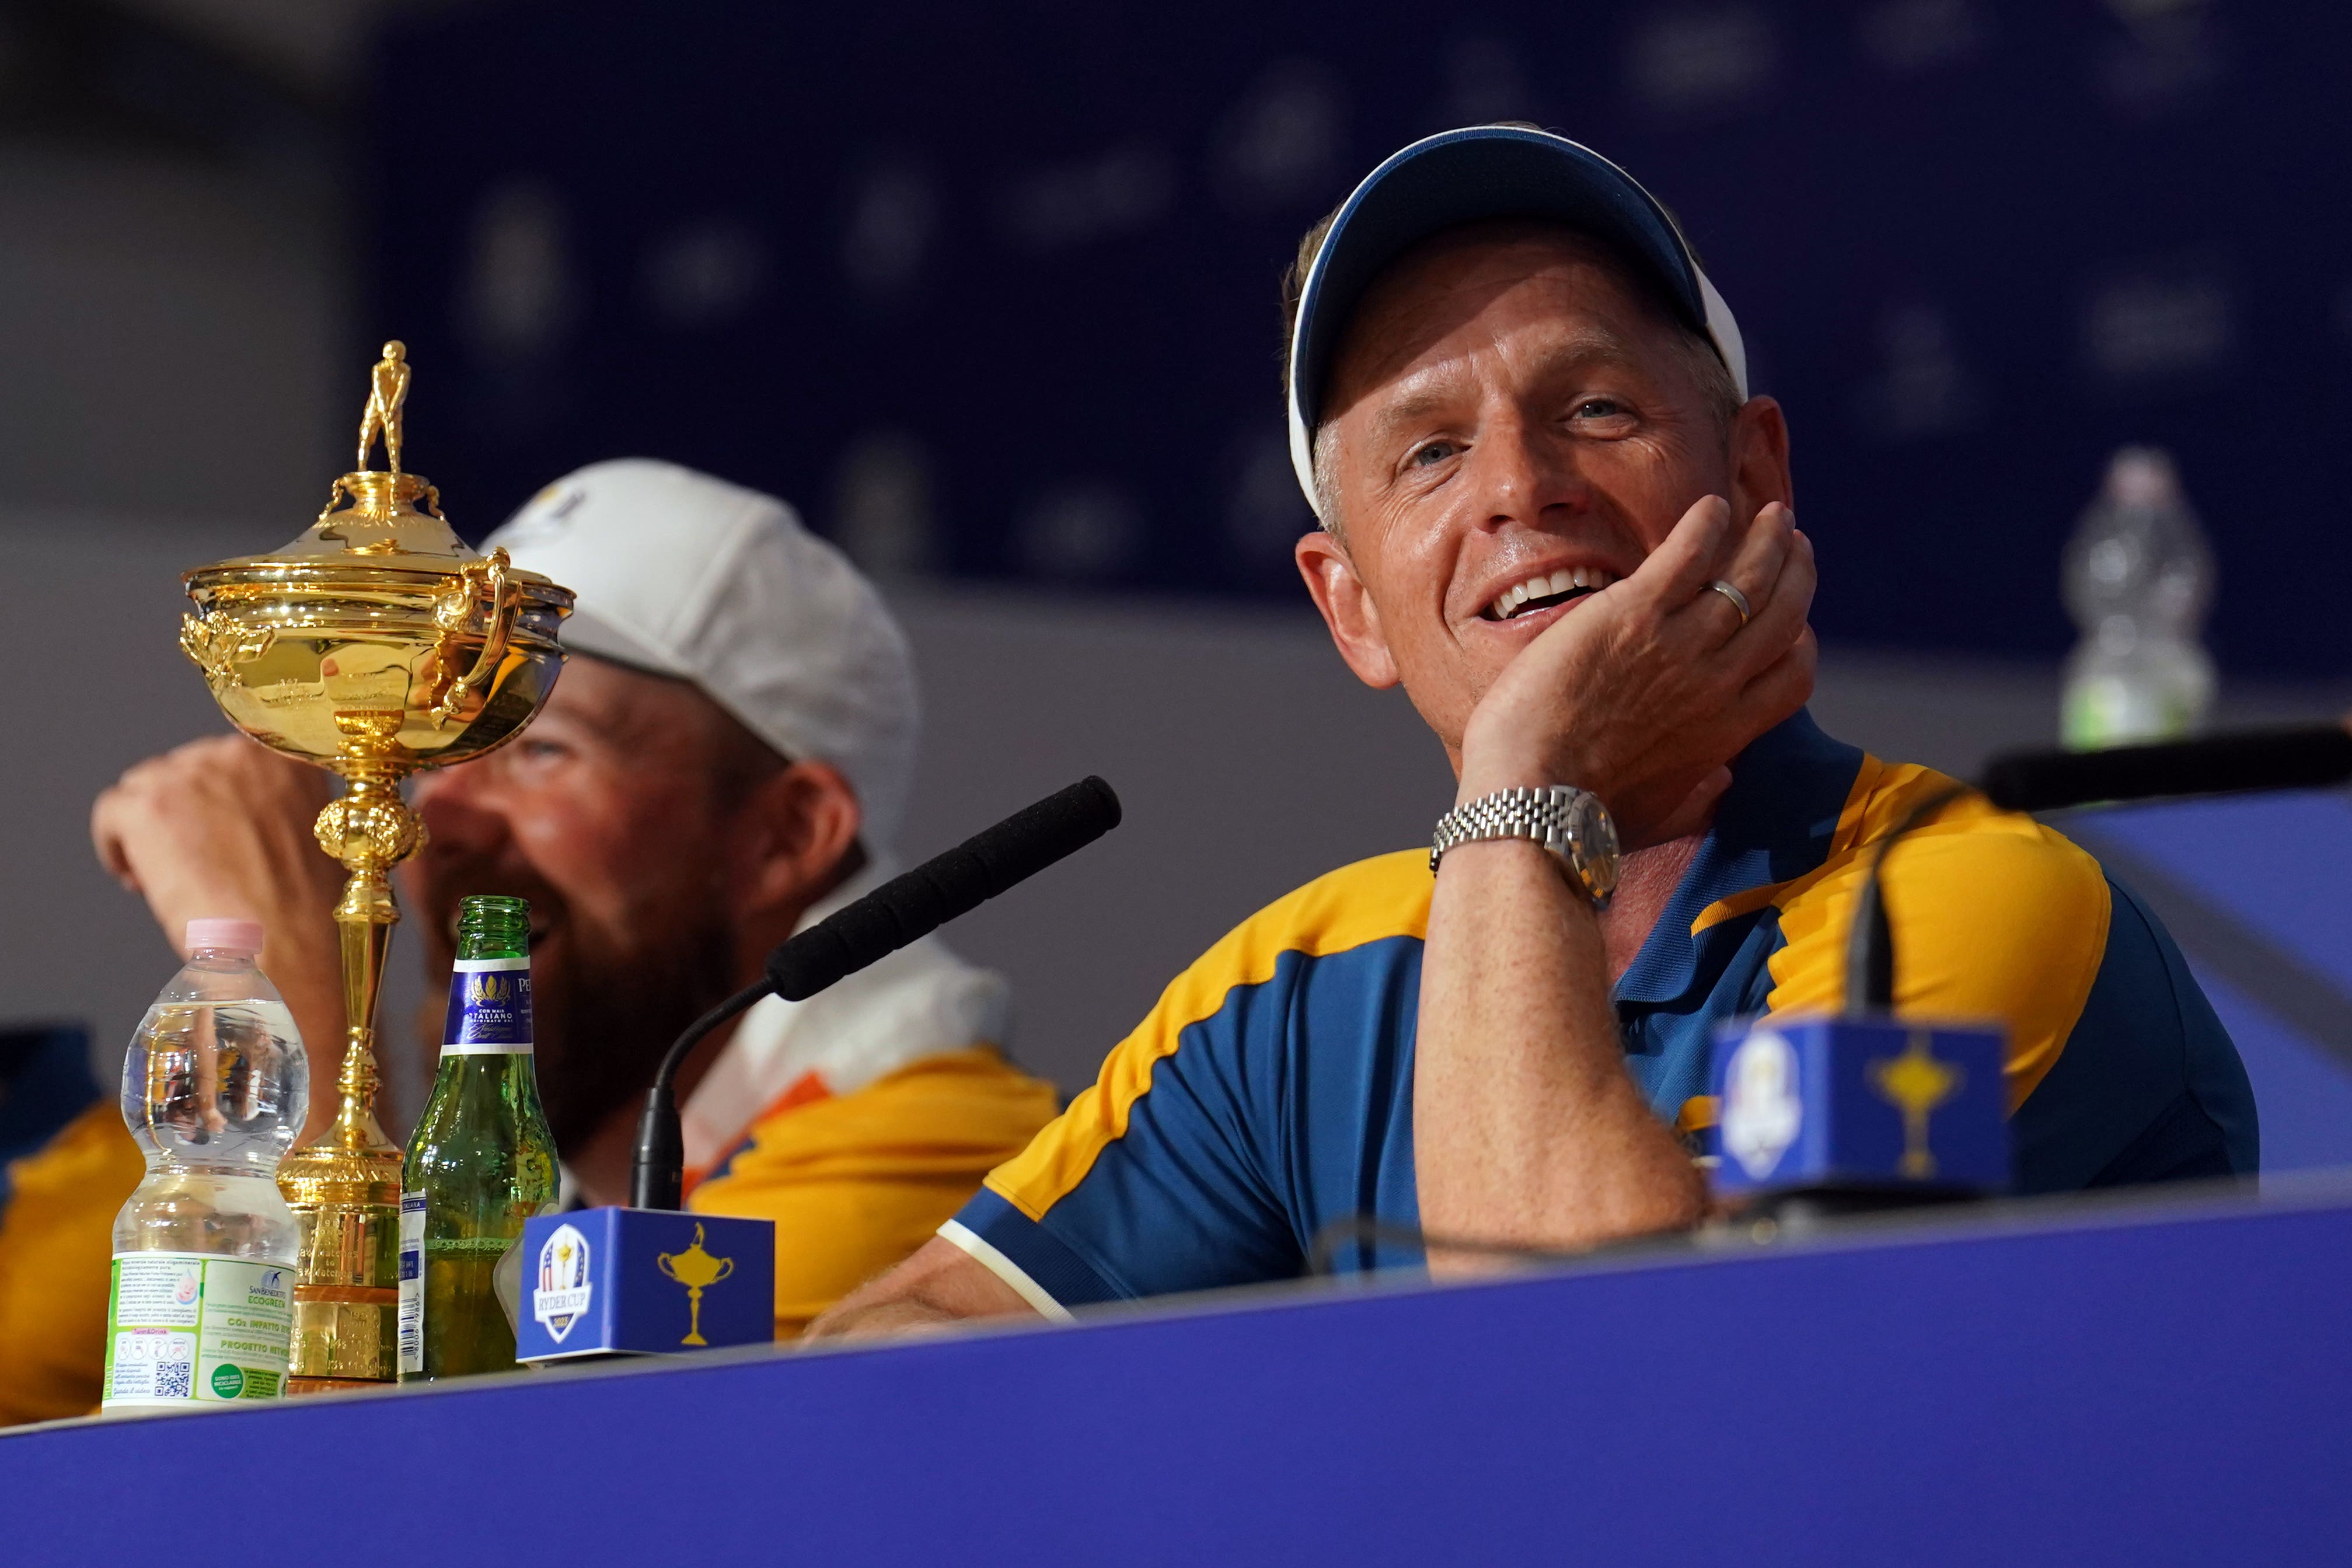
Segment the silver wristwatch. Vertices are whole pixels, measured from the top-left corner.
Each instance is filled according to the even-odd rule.
[[[1613,821],[1599,798],[1587,791],[1565,786],[1507,789],[1459,805],[1438,821],[1433,839],[1430,864],[1433,875],[1445,852],[1462,843],[1504,838],[1525,839],[1538,843],[1562,861],[1570,881],[1598,908],[1605,908],[1617,883],[1620,850]]]

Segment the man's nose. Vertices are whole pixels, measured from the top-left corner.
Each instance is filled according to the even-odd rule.
[[[1540,527],[1547,517],[1582,513],[1590,505],[1591,488],[1575,460],[1570,444],[1535,423],[1517,416],[1488,422],[1470,455],[1489,527]]]

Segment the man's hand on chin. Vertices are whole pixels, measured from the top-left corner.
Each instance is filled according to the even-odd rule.
[[[1730,779],[1726,764],[1759,737],[1800,709],[1811,693],[1816,649],[1807,621],[1815,581],[1811,548],[1784,504],[1767,504],[1744,529],[1735,529],[1727,502],[1707,496],[1690,507],[1663,544],[1628,578],[1592,596],[1528,643],[1483,695],[1464,731],[1461,800],[1508,788],[1559,783],[1591,790],[1608,805],[1628,849],[1665,841],[1702,828]],[[1745,593],[1753,612],[1744,625],[1729,598],[1709,587],[1721,578]]]
[[[331,912],[341,894],[343,870],[317,845],[311,824],[332,793],[325,772],[285,758],[240,735],[198,739],[134,766],[97,799],[90,820],[93,843],[101,866],[145,900],[171,945],[178,949],[187,920],[215,915],[255,918],[265,929],[262,967],[284,996],[304,1037],[314,1082],[332,1082],[344,1038],[339,956]],[[313,1093],[310,1133],[332,1116],[333,1096]]]
[[[1439,869],[1424,944],[1413,1087],[1416,1174],[1423,1221],[1432,1235],[1555,1249],[1687,1226],[1705,1211],[1705,1183],[1627,1071],[1611,988],[1611,933],[1548,854],[1526,841],[1470,841],[1448,851]],[[1734,530],[1727,504],[1712,497],[1693,507],[1639,570],[1545,627],[1502,671],[1465,727],[1460,800],[1506,789],[1570,784],[1601,796],[1630,848],[1662,843],[1699,831],[1729,782],[1728,759],[1801,706],[1811,689],[1814,650],[1805,622],[1813,587],[1811,553],[1785,506],[1767,506],[1745,530]],[[1619,938],[1638,947],[1665,891],[1655,886],[1646,916],[1623,923],[1624,901],[1611,911]],[[1440,1252],[1430,1259],[1433,1274],[1477,1270],[1476,1259]],[[1748,615],[1710,585],[1720,578],[1748,601]]]

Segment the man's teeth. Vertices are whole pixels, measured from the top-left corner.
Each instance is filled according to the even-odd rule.
[[[1496,620],[1507,620],[1532,601],[1554,599],[1579,591],[1602,590],[1617,580],[1613,574],[1601,568],[1577,567],[1529,578],[1504,591],[1490,607],[1489,615]]]

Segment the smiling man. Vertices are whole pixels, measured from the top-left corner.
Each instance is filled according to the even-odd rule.
[[[1566,1249],[1693,1224],[1710,1201],[1688,1145],[1713,1113],[1702,1093],[1713,1030],[1730,1019],[1833,1006],[1856,883],[1891,828],[1950,781],[1831,740],[1803,713],[1813,678],[1813,549],[1795,526],[1787,421],[1772,399],[1749,396],[1738,329],[1666,211],[1612,163],[1532,128],[1489,126],[1434,136],[1390,158],[1304,243],[1295,275],[1287,378],[1294,464],[1324,528],[1297,545],[1300,570],[1344,660],[1370,685],[1402,685],[1453,761],[1460,787],[1431,847],[1341,869],[1254,915],[1177,979],[1082,1095],[908,1263],[843,1301],[811,1333],[854,1333],[1286,1278],[1336,1227],[1343,1266],[1417,1261],[1366,1221],[1455,1241]],[[2027,1193],[2252,1171],[2254,1105],[2234,1051],[2160,926],[2080,848],[1969,797],[1932,816],[1885,867],[1902,1011],[2004,1022],[2017,1186]],[[1472,1254],[1433,1247],[1435,1271],[1476,1267]]]
[[[677,1032],[752,977],[773,945],[880,883],[911,781],[919,715],[904,634],[870,584],[774,498],[667,464],[633,460],[596,464],[555,482],[488,541],[578,592],[565,669],[541,716],[513,743],[480,759],[422,776],[414,795],[430,839],[402,875],[433,989],[446,989],[459,899],[481,892],[530,900],[539,1083],[567,1174],[589,1203],[625,1202],[632,1131],[654,1064]],[[1055,1113],[1055,1092],[1003,1058],[1006,985],[927,937],[805,1003],[770,998],[703,1044],[680,1075],[691,1208],[778,1222],[776,1327],[787,1338],[853,1285],[914,1249]],[[334,1081],[316,1042],[340,1040],[341,1011],[332,910],[341,873],[310,841],[327,779],[236,736],[197,741],[134,768],[95,805],[92,831],[102,863],[145,897],[167,932],[203,914],[250,915],[268,932],[263,960],[314,1049],[313,1083]],[[98,1400],[110,1226],[142,1166],[113,1102],[104,1101],[15,1172],[17,1201],[0,1212],[0,1422],[86,1412]],[[433,995],[419,1019],[418,1049],[436,1054],[444,1009]],[[328,1094],[313,1096],[311,1135],[334,1112]]]

